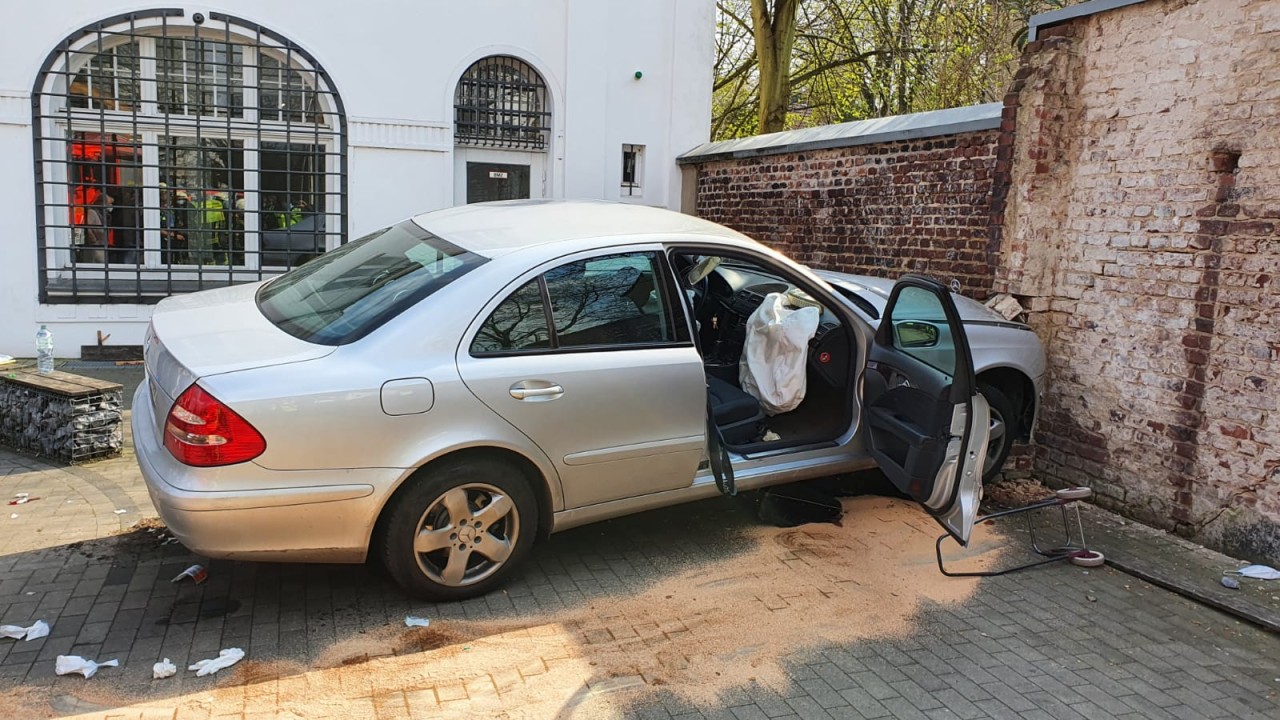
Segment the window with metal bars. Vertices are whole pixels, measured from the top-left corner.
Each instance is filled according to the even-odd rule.
[[[458,83],[455,95],[455,144],[462,145],[533,150],[546,150],[549,144],[551,113],[548,106],[547,89],[540,73],[523,61],[511,56],[489,56],[474,63],[464,72]]]
[[[299,265],[346,241],[346,123],[341,99],[326,73],[307,52],[278,33],[221,13],[187,17],[182,10],[159,10],[119,16],[94,24],[66,39],[46,60],[33,91],[37,196],[37,236],[41,302],[155,302],[167,295],[263,279]]]

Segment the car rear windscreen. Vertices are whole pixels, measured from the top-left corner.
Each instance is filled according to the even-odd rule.
[[[257,293],[257,304],[263,314],[281,329],[303,340],[324,345],[342,345],[358,340],[410,307],[488,260],[450,243],[426,231],[412,221],[404,221],[333,250],[267,283]]]

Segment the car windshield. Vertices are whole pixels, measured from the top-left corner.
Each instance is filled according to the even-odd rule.
[[[257,293],[257,304],[264,315],[281,329],[303,340],[319,344],[340,345],[358,340],[416,303],[488,260],[429,233],[412,221],[406,221],[371,234],[326,254],[267,283]]]

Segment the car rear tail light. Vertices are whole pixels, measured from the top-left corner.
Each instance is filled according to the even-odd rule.
[[[164,445],[176,459],[188,465],[204,467],[222,466],[248,461],[262,454],[266,447],[264,438],[252,425],[198,385],[192,384],[174,403],[166,419]]]

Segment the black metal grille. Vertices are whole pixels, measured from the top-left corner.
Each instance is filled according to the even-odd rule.
[[[472,64],[458,82],[455,97],[455,143],[461,145],[543,150],[548,147],[551,115],[548,109],[546,85],[537,71],[525,62],[511,56],[489,56]]]
[[[90,26],[62,42],[46,61],[32,94],[36,170],[38,258],[41,302],[155,302],[168,295],[262,279],[294,267],[346,241],[346,122],[341,100],[327,75],[309,54],[277,33],[231,16],[211,12],[200,24],[176,8],[121,15]]]

